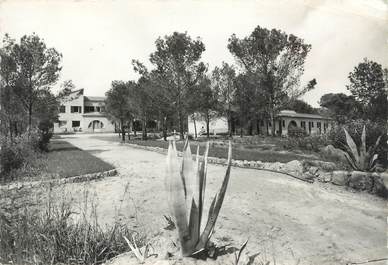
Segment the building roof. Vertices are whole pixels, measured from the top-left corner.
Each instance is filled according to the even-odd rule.
[[[276,116],[281,117],[287,117],[300,118],[317,119],[331,120],[331,118],[329,117],[316,114],[298,113],[294,111],[290,110],[283,110]]]
[[[84,99],[90,101],[105,101],[106,97],[89,96],[84,96]]]

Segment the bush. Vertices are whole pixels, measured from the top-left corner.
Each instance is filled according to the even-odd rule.
[[[387,164],[387,153],[388,149],[387,142],[387,125],[384,123],[373,122],[368,120],[352,120],[343,125],[338,125],[333,126],[328,135],[329,139],[332,141],[333,146],[342,150],[345,151],[346,141],[345,133],[343,129],[344,127],[353,139],[357,146],[361,146],[361,136],[364,125],[366,128],[366,145],[367,149],[375,144],[379,136],[382,136],[380,142],[379,146],[376,151],[379,156],[379,162],[383,164]]]
[[[48,142],[52,135],[51,133],[43,133],[43,131],[37,130],[35,131],[27,132],[19,136],[13,138],[5,137],[0,137],[0,181],[5,181],[15,179],[10,175],[11,171],[15,170],[33,163],[37,156],[38,156],[38,152],[43,150],[48,151]]]
[[[302,128],[298,127],[292,127],[288,129],[288,136],[294,138],[299,138],[307,136],[307,135],[306,131]]]
[[[51,191],[44,189],[34,190],[22,187],[4,191],[0,196],[0,264],[85,264],[101,264],[116,256],[129,250],[123,236],[129,238],[136,233],[125,224],[117,219],[113,226],[108,226],[103,228],[99,226],[95,207],[89,210],[87,205],[94,202],[85,202],[80,213],[76,213],[69,203],[64,201],[56,203],[50,195]],[[42,198],[44,193],[49,195],[46,204],[38,203],[36,198]],[[139,237],[137,243],[140,248],[144,243],[144,237]]]
[[[312,136],[291,137],[286,138],[283,143],[283,147],[288,150],[292,149],[296,149],[319,152],[321,148],[331,144],[330,140],[328,139],[327,135],[310,135]]]

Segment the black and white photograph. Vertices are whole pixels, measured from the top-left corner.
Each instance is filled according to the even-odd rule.
[[[387,265],[388,258],[388,0],[50,0],[0,0],[0,265],[331,265]]]

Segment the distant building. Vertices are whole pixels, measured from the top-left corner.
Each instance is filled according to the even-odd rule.
[[[328,117],[320,115],[315,114],[297,113],[295,111],[287,110],[283,110],[277,115],[275,124],[276,134],[284,136],[288,135],[289,129],[293,127],[301,128],[309,135],[325,134],[331,127],[332,119]],[[224,117],[220,117],[215,119],[211,121],[209,126],[210,134],[225,134],[228,132],[228,128],[227,119]],[[268,132],[268,134],[272,134],[272,127],[271,122],[258,121],[259,132]],[[205,121],[201,120],[196,120],[197,135],[201,135],[201,131],[206,131],[206,125]],[[195,133],[194,122],[190,116],[188,119],[188,133],[192,135]]]
[[[87,132],[91,133],[96,132],[115,132],[115,125],[113,122],[109,121],[105,113],[105,97],[100,97],[84,96],[84,89],[79,89],[81,90],[74,91],[69,95],[61,100],[60,105],[59,122],[54,124],[54,133],[77,132]]]
[[[315,114],[297,113],[295,111],[287,110],[282,110],[277,116],[276,123],[275,125],[277,134],[286,135],[288,134],[288,130],[293,127],[298,127],[303,129],[308,135],[312,135],[323,134],[327,132],[331,127],[332,119],[328,117],[320,115]]]

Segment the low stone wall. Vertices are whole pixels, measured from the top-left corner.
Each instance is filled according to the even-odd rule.
[[[62,184],[71,183],[85,182],[87,181],[100,179],[106,177],[114,176],[117,175],[117,171],[118,170],[114,169],[112,170],[106,171],[87,174],[66,178],[51,179],[39,181],[23,182],[14,182],[10,184],[0,186],[0,191],[6,189],[12,189],[19,188],[23,187],[32,188],[47,184],[54,185],[58,185]]]
[[[335,163],[316,160],[302,161],[294,160],[286,163],[274,162],[274,163],[258,161],[236,160],[232,160],[232,165],[235,167],[247,168],[277,172],[311,183],[315,181],[326,183],[331,183],[335,185],[350,187],[355,190],[365,191],[386,198],[388,197],[388,173],[384,173],[352,171],[346,171],[336,170],[337,168]],[[133,144],[127,144],[132,147],[156,152],[164,154],[167,154],[167,150],[163,148],[157,147],[144,146]],[[208,157],[208,162],[214,164],[226,165],[228,159],[212,157]],[[182,153],[178,151],[178,156],[182,156]]]

